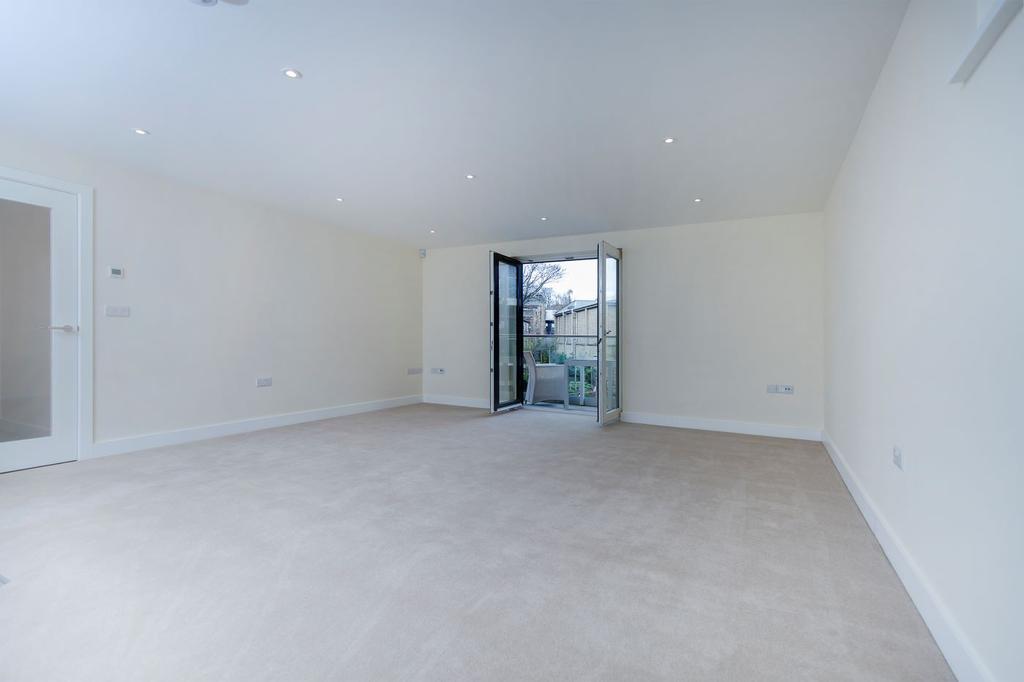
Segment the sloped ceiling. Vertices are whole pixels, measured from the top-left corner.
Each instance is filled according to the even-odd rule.
[[[0,25],[1,125],[74,150],[316,217],[353,229],[396,237],[420,246],[457,244],[821,210],[906,8],[905,0],[558,1],[554,0],[373,2],[328,0],[262,1],[201,7],[187,0],[4,1]],[[303,71],[299,81],[281,76],[285,66]],[[145,138],[131,133],[136,126],[152,132]]]

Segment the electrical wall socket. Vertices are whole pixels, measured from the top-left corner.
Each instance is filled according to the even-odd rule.
[[[431,373],[434,374],[444,375],[446,372],[445,368],[431,368]]]
[[[131,310],[130,306],[118,305],[107,305],[105,308],[105,315],[108,317],[121,317],[126,318],[131,316]]]
[[[794,385],[778,384],[771,384],[767,386],[767,393],[774,394],[779,394],[790,395],[794,394]]]
[[[256,384],[257,388],[270,387],[272,386],[272,377],[257,377]]]
[[[903,470],[903,456],[902,449],[898,446],[894,446],[892,450],[892,457],[893,463],[898,469]]]

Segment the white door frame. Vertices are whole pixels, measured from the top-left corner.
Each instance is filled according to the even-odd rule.
[[[622,250],[602,240],[597,246],[598,280],[597,296],[598,300],[598,410],[597,421],[602,425],[610,424],[620,421],[622,412],[622,400],[621,389],[622,383],[621,366],[622,350],[620,339],[622,326],[621,322],[622,278],[621,274]],[[616,309],[615,341],[616,345],[615,372],[615,383],[617,407],[610,410],[606,409],[608,389],[607,348],[608,323],[606,319],[607,309],[607,275],[606,262],[609,257],[616,261],[615,293]]]
[[[94,407],[93,376],[94,338],[93,287],[94,283],[93,250],[93,188],[19,170],[0,166],[0,179],[71,194],[76,198],[77,209],[78,261],[78,315],[79,333],[77,337],[78,346],[77,449],[77,460],[82,460],[91,454],[94,431]]]

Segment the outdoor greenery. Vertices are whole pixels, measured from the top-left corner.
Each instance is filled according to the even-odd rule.
[[[558,351],[556,346],[556,342],[554,338],[545,338],[527,337],[524,340],[526,350],[533,353],[536,362],[541,363],[548,363],[565,364],[568,358],[566,353]]]

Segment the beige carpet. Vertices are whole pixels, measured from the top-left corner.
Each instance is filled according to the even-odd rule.
[[[0,587],[0,681],[9,682],[424,680],[952,680],[947,666],[819,444],[631,425],[600,429],[582,417],[525,410],[492,418],[468,409],[416,406],[145,452],[0,476],[0,573],[11,581]]]

